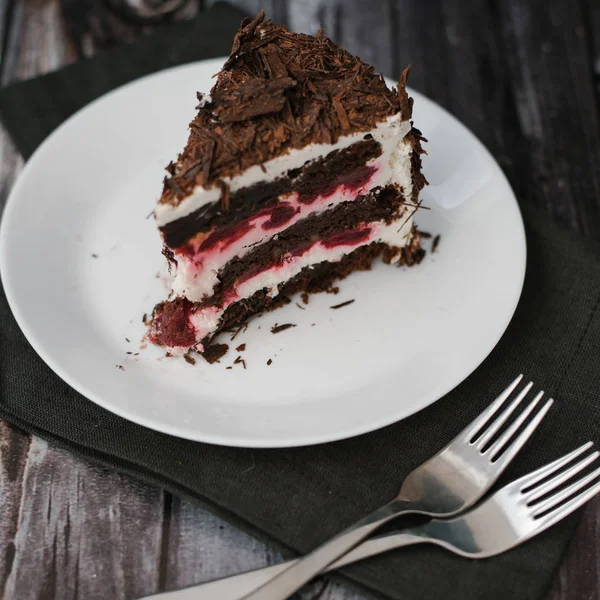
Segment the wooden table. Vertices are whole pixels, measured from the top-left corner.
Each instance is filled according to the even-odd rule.
[[[293,0],[250,0],[240,3],[254,13],[262,4],[277,21],[286,21],[294,29],[314,33],[321,25],[333,38],[387,74],[397,75],[407,62],[414,64],[410,85],[443,105],[470,127],[495,155],[522,201],[541,206],[567,226],[578,230],[600,248],[600,2],[596,0],[428,0]],[[51,599],[133,598],[279,561],[278,553],[194,504],[79,459],[5,423],[0,423],[0,588],[4,598]],[[176,12],[142,24],[124,9],[125,0],[0,0],[1,76],[2,85],[49,71],[145,34],[171,19],[191,18],[208,4],[197,0],[165,1],[163,5],[181,5]],[[588,600],[600,597],[600,500],[586,507],[578,532],[546,600]],[[0,201],[2,205],[23,163],[5,132],[0,130]],[[319,580],[302,594],[302,598],[346,600],[364,598],[361,593]],[[152,6],[151,0],[129,0],[138,12]]]

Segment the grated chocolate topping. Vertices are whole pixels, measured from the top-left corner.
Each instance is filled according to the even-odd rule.
[[[176,205],[191,192],[196,185],[221,187],[223,209],[228,209],[229,191],[222,178],[235,175],[252,166],[312,143],[335,143],[340,136],[372,129],[376,124],[399,112],[404,120],[411,119],[412,99],[408,97],[405,86],[409,68],[404,71],[398,84],[398,90],[388,88],[382,76],[374,72],[374,68],[335,44],[321,30],[315,37],[290,32],[283,26],[271,24],[262,11],[253,20],[245,19],[234,39],[231,55],[225,63],[208,98],[199,93],[198,114],[191,124],[188,143],[176,162],[168,165],[161,202]]]

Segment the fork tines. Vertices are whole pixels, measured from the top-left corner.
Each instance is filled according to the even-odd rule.
[[[553,399],[549,399],[531,420],[525,424],[542,399],[544,392],[540,391],[512,423],[506,426],[507,422],[528,394],[533,386],[533,382],[529,382],[517,395],[508,406],[504,406],[524,377],[520,374],[473,423],[466,430],[467,441],[478,449],[492,461],[503,461],[507,463],[515,456],[543,419],[553,403]]]
[[[527,506],[532,517],[546,521],[545,526],[549,526],[566,516],[578,508],[600,491],[600,467],[582,477],[574,478],[600,456],[600,452],[595,451],[567,467],[571,463],[593,446],[593,442],[588,442],[572,452],[549,464],[517,480],[511,484],[512,491],[521,495],[522,500]]]

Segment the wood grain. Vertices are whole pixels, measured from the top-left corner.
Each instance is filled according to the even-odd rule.
[[[288,23],[296,30],[315,33],[321,26],[338,42],[396,78],[406,64],[413,63],[410,85],[447,107],[472,129],[496,156],[523,202],[541,207],[600,246],[600,4],[595,0],[491,0],[485,4],[474,0],[415,2],[411,0],[267,0],[246,0],[237,3],[254,13],[263,6],[274,19]],[[267,545],[251,537],[198,506],[79,459],[5,423],[0,423],[0,595],[9,599],[132,598],[166,589],[171,589],[280,561],[281,557]],[[3,85],[40,74],[146,34],[170,20],[191,17],[212,0],[184,2],[179,10],[159,18],[137,19],[122,10],[122,0],[5,0],[0,6],[0,81]],[[577,534],[546,600],[600,599],[600,499],[587,505]],[[0,207],[23,164],[4,131],[0,130]],[[300,595],[305,600],[359,600],[364,595],[329,582],[317,581]],[[140,10],[155,5],[149,0],[135,1]]]

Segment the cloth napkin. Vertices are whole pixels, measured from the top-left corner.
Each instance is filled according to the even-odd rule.
[[[528,258],[525,286],[515,317],[494,351],[472,376],[441,400],[410,418],[370,434],[330,444],[294,449],[257,450],[229,448],[192,442],[155,432],[113,415],[75,392],[49,369],[29,345],[14,320],[3,292],[0,296],[0,334],[4,351],[0,352],[0,417],[87,458],[199,501],[265,539],[271,540],[289,555],[306,552],[394,496],[404,476],[446,444],[490,402],[518,373],[525,373],[558,399],[545,421],[504,477],[505,482],[552,460],[587,441],[600,439],[600,362],[600,261],[595,251],[550,222],[546,217],[526,211]],[[27,158],[50,132],[73,112],[103,93],[137,77],[179,63],[227,54],[242,14],[226,4],[217,4],[192,23],[178,24],[142,41],[4,90],[0,94],[0,117],[19,149]],[[382,597],[405,600],[542,599],[576,526],[575,514],[537,538],[502,556],[482,561],[465,560],[435,547],[422,546],[389,553],[343,570],[341,576]]]

